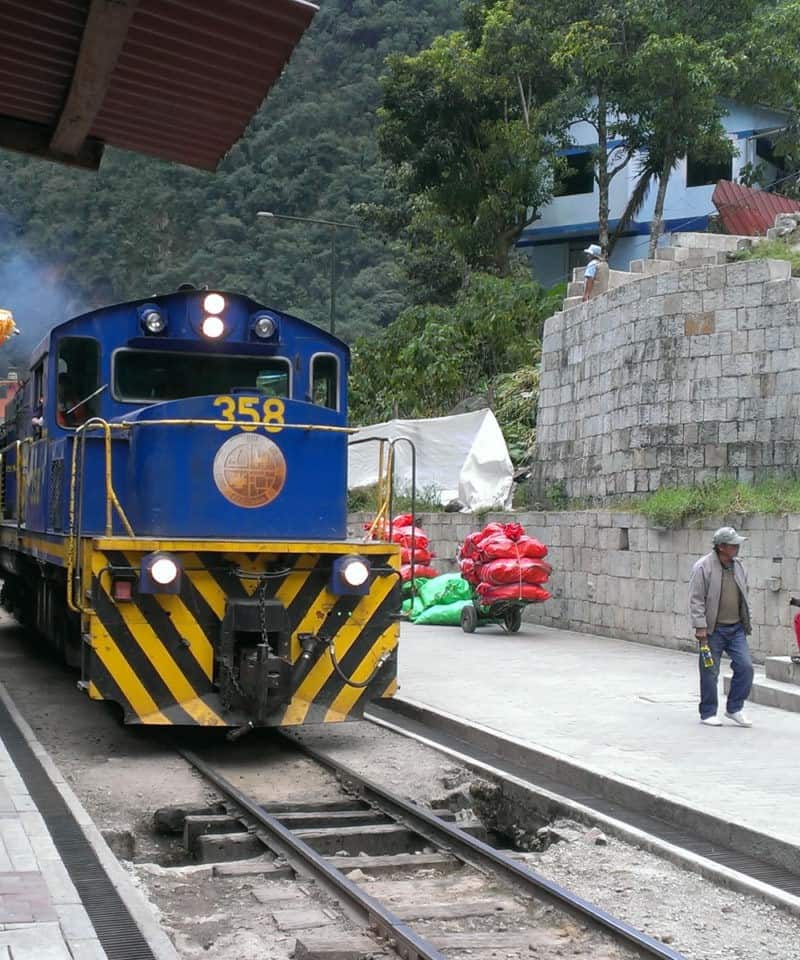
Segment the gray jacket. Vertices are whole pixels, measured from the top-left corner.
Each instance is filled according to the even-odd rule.
[[[706,628],[710,634],[715,629],[721,593],[722,567],[716,552],[712,551],[697,561],[693,567],[688,589],[689,612],[692,629]],[[747,634],[751,634],[751,620],[748,593],[748,582],[745,568],[737,558],[733,562],[734,579],[740,591],[740,614],[741,622]]]

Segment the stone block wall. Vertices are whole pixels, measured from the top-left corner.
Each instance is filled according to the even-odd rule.
[[[687,614],[687,585],[693,562],[709,551],[712,532],[724,523],[733,523],[748,539],[740,553],[749,575],[754,629],[750,642],[754,656],[759,662],[768,656],[783,656],[795,648],[792,620],[796,609],[788,606],[789,597],[800,594],[800,515],[710,518],[697,526],[671,530],[655,529],[641,515],[605,510],[495,513],[480,519],[468,514],[425,513],[418,516],[438,556],[435,565],[443,572],[458,570],[454,555],[466,535],[481,528],[487,520],[517,521],[550,547],[548,559],[554,568],[551,583],[552,600],[526,608],[525,621],[678,649],[696,649]],[[352,534],[360,537],[365,516],[353,514],[349,520]]]
[[[800,281],[791,278],[788,261],[755,260],[677,270],[637,280],[549,318],[544,329],[536,449],[532,480],[534,499],[545,499],[554,492],[590,502],[621,495],[642,494],[666,486],[697,484],[725,475],[746,482],[797,472],[800,456]]]

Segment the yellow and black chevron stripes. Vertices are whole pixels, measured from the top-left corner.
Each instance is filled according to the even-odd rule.
[[[161,724],[239,725],[250,718],[225,709],[215,683],[221,625],[228,603],[257,596],[280,603],[286,608],[291,632],[290,659],[293,664],[301,654],[300,635],[308,633],[333,641],[333,657],[327,645],[319,647],[314,665],[284,706],[275,710],[273,725],[290,725],[357,718],[372,698],[391,695],[396,687],[396,666],[398,585],[396,552],[372,544],[367,552],[377,569],[367,596],[335,596],[328,589],[331,565],[336,554],[361,551],[359,544],[305,545],[292,544],[286,552],[253,551],[251,544],[229,544],[183,543],[177,552],[183,568],[180,594],[134,595],[134,600],[117,602],[112,599],[113,572],[136,576],[143,555],[160,545],[148,541],[146,550],[132,548],[124,541],[106,541],[91,556],[93,614],[89,618],[90,664],[84,675],[91,696],[120,702],[129,722]],[[390,654],[377,672],[378,663],[384,654]],[[368,687],[354,686],[369,679]]]

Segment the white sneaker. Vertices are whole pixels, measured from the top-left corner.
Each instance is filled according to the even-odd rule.
[[[737,712],[733,713],[726,712],[726,717],[742,727],[751,727],[752,723],[741,710]]]
[[[722,726],[722,722],[720,718],[716,715],[711,716],[706,718],[701,718],[701,723],[706,725],[713,726]]]

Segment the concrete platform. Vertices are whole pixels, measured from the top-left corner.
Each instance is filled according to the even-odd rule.
[[[44,789],[64,803],[56,817],[63,833],[67,819],[71,817],[69,844],[75,847],[77,835],[83,834],[90,851],[105,870],[115,897],[123,901],[135,929],[155,960],[178,960],[178,955],[153,916],[149,906],[134,887],[87,814],[17,710],[4,687],[0,684],[0,883],[0,960],[107,960],[107,954],[48,826],[48,817],[39,811],[35,797]],[[100,904],[100,915],[105,920],[108,904]]]
[[[660,798],[671,799],[800,848],[800,820],[796,816],[796,799],[800,794],[800,765],[795,761],[800,743],[800,716],[757,704],[747,707],[755,726],[743,729],[727,721],[719,728],[701,725],[698,710],[698,665],[696,655],[524,623],[519,635],[507,635],[498,627],[486,627],[469,636],[457,628],[402,625],[399,663],[400,695],[491,728],[507,736],[557,754],[612,777],[624,779]]]

